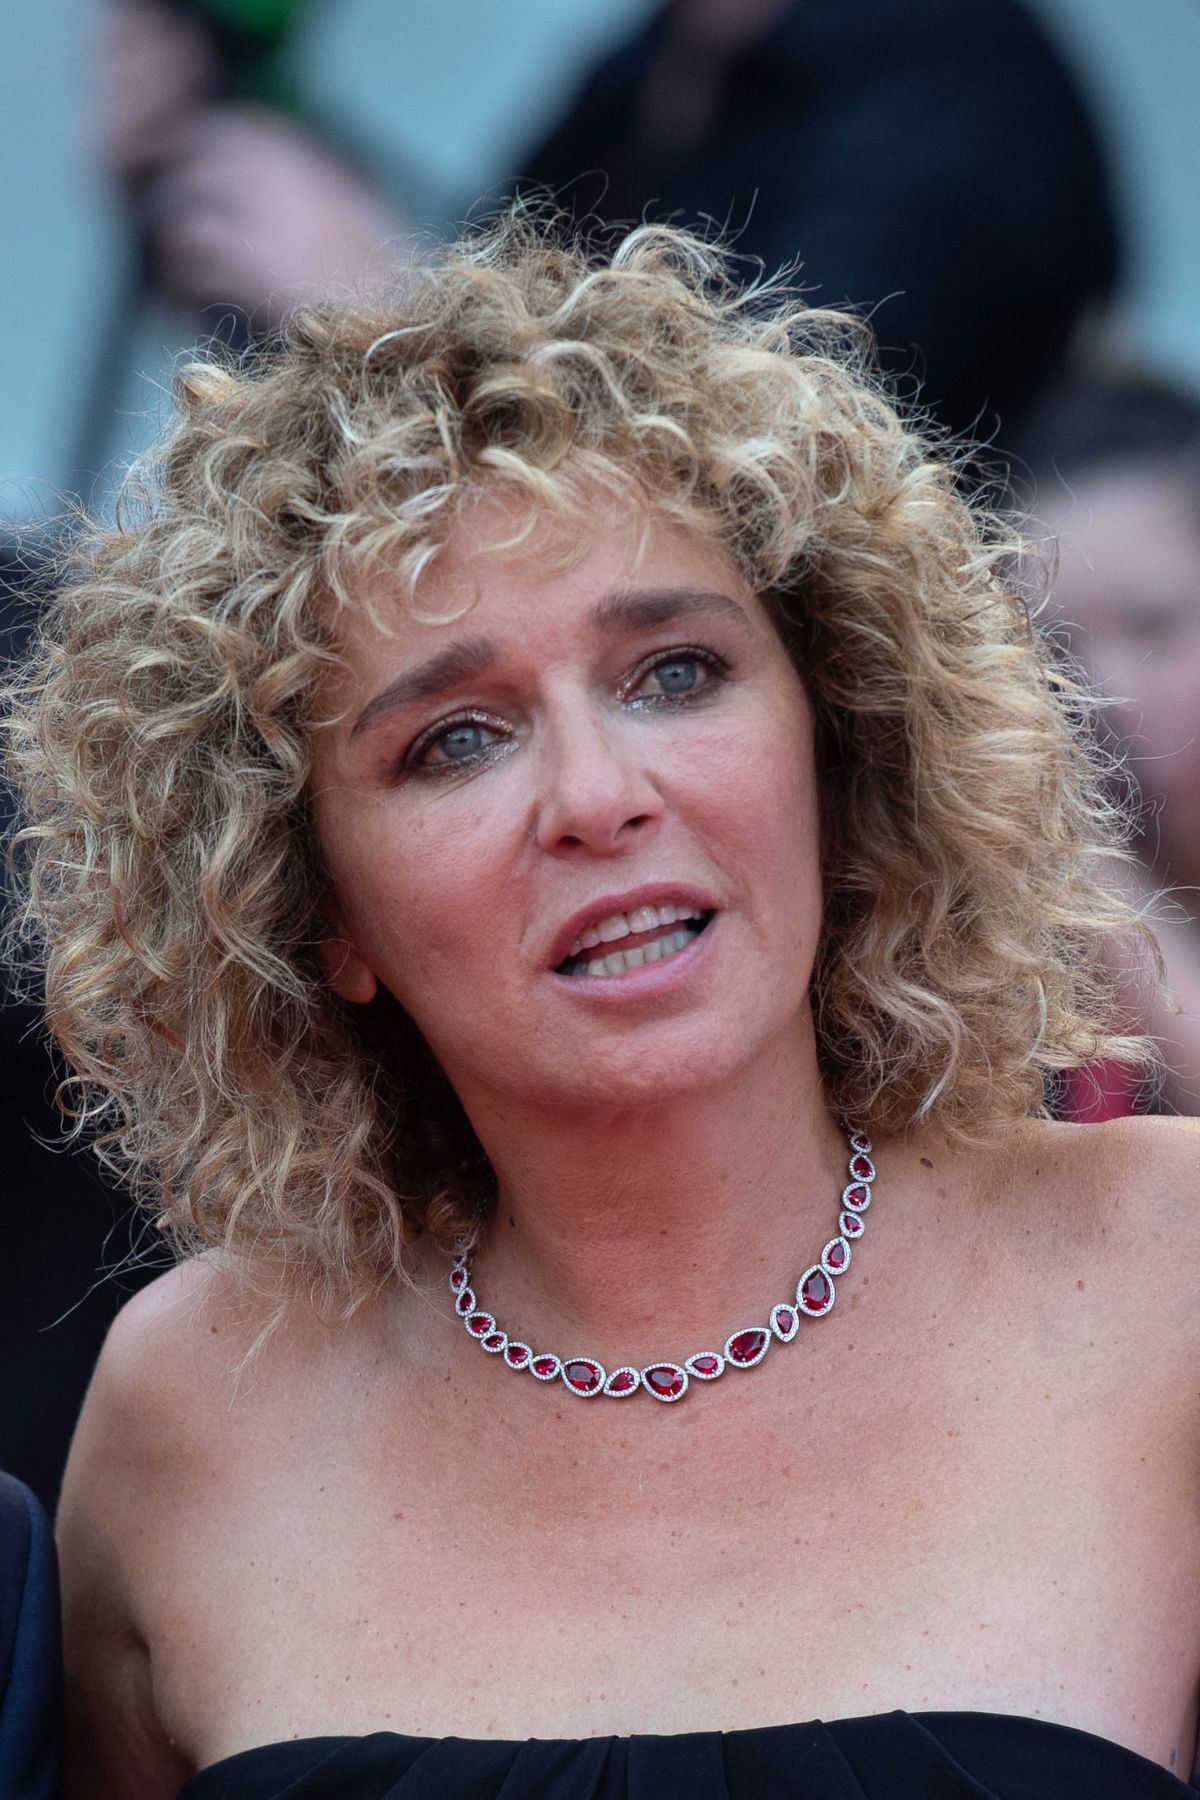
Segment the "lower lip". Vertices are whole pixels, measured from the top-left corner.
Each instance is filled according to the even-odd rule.
[[[717,925],[715,913],[702,931],[694,935],[686,946],[667,957],[615,975],[599,976],[554,974],[556,981],[572,992],[588,999],[610,999],[620,1001],[654,997],[671,991],[691,978],[707,957],[709,945]]]

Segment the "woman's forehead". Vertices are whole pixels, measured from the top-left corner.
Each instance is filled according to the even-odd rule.
[[[486,499],[464,516],[412,586],[396,581],[384,569],[367,578],[344,618],[344,646],[352,663],[379,653],[384,642],[391,655],[419,654],[461,630],[524,634],[531,626],[559,624],[568,619],[584,627],[595,622],[597,601],[633,590],[677,588],[728,594],[750,609],[756,605],[755,595],[734,560],[715,535],[694,524],[610,500],[587,516],[543,514],[531,522],[508,496],[499,495]]]

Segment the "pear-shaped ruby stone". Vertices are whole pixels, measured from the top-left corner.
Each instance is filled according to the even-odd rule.
[[[703,1378],[711,1378],[719,1373],[721,1366],[721,1361],[719,1357],[713,1354],[704,1353],[697,1355],[691,1359],[690,1366],[696,1374]]]
[[[481,1338],[492,1332],[495,1328],[496,1321],[492,1315],[486,1312],[480,1311],[473,1313],[467,1317],[466,1323],[468,1331],[475,1336]]]
[[[801,1284],[799,1298],[801,1306],[810,1314],[819,1314],[824,1312],[832,1302],[833,1294],[832,1284],[826,1273],[818,1268],[811,1271]]]
[[[518,1342],[510,1342],[504,1352],[505,1361],[514,1369],[523,1369],[529,1362],[532,1354],[529,1346]]]
[[[826,1254],[826,1261],[830,1270],[836,1273],[843,1269],[846,1264],[846,1247],[836,1242],[831,1245]]]
[[[861,1237],[865,1229],[865,1222],[857,1213],[843,1211],[839,1219],[840,1234],[849,1239]]]
[[[465,1267],[457,1266],[452,1271],[450,1278],[450,1286],[456,1292],[466,1285],[467,1273]]]
[[[853,1184],[846,1189],[843,1195],[843,1205],[850,1210],[859,1211],[864,1210],[869,1206],[871,1197],[869,1186],[858,1184]]]
[[[730,1340],[726,1352],[728,1360],[739,1366],[753,1365],[761,1356],[769,1339],[769,1333],[761,1328],[753,1328],[737,1334]]]
[[[874,1180],[876,1172],[873,1163],[866,1155],[859,1153],[850,1161],[850,1172],[855,1180],[867,1182]]]
[[[604,1381],[604,1373],[599,1365],[589,1360],[577,1359],[564,1363],[562,1372],[565,1382],[573,1391],[583,1395],[590,1395],[599,1391]]]
[[[626,1395],[639,1385],[639,1377],[631,1368],[617,1370],[608,1380],[606,1387],[607,1392],[614,1395]]]
[[[496,1353],[504,1349],[505,1341],[503,1333],[498,1331],[493,1331],[481,1340],[485,1348],[491,1352]]]
[[[675,1365],[666,1364],[647,1367],[643,1373],[643,1380],[649,1391],[657,1398],[668,1401],[677,1399],[683,1392],[687,1384],[687,1376],[683,1369]]]

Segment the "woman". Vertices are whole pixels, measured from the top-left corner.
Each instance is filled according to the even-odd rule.
[[[94,533],[12,707],[32,834],[24,927],[45,956],[50,1023],[76,1074],[73,1105],[192,1256],[127,1306],[108,1342],[77,1435],[60,1515],[76,1793],[101,1796],[592,1795],[1182,1795],[1195,1737],[1197,1329],[1187,1262],[1195,1247],[1196,1131],[1174,1119],[1056,1127],[1037,1116],[1050,1071],[1142,1046],[1107,1032],[1100,959],[1128,921],[1093,867],[1115,834],[1073,731],[1081,706],[992,568],[1000,556],[954,493],[952,473],[869,384],[852,327],[779,291],[739,292],[686,234],[643,229],[596,262],[516,216],[415,272],[387,305],[302,311],[254,369],[190,368],[153,490],[110,532]]]

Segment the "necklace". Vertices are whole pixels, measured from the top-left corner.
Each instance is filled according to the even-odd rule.
[[[869,1138],[858,1129],[846,1127],[850,1152],[848,1184],[842,1190],[837,1234],[825,1245],[818,1261],[804,1270],[796,1286],[795,1299],[771,1307],[768,1324],[742,1328],[729,1336],[722,1351],[701,1350],[680,1363],[658,1362],[639,1368],[628,1364],[607,1372],[601,1362],[589,1356],[560,1357],[550,1352],[535,1352],[528,1343],[507,1334],[492,1313],[482,1308],[471,1281],[469,1252],[459,1252],[448,1279],[455,1309],[470,1336],[514,1371],[527,1371],[542,1383],[560,1379],[570,1392],[585,1398],[602,1394],[615,1399],[627,1399],[641,1388],[661,1402],[682,1400],[692,1380],[714,1381],[728,1369],[749,1369],[762,1362],[773,1338],[787,1344],[797,1336],[801,1319],[825,1316],[835,1304],[835,1279],[850,1267],[852,1241],[862,1236],[875,1173]]]

